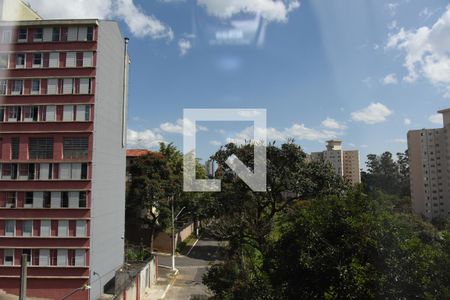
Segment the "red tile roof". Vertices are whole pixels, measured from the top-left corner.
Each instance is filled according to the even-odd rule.
[[[126,155],[128,157],[139,157],[147,155],[151,153],[151,151],[144,149],[128,149]]]

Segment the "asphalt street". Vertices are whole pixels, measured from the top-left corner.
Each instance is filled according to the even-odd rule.
[[[193,299],[210,295],[206,286],[202,284],[202,277],[206,272],[210,264],[220,259],[221,251],[222,248],[220,242],[209,238],[201,238],[193,248],[185,255],[176,256],[176,268],[180,271],[173,285],[167,293],[165,299],[174,300],[186,300]],[[159,265],[171,266],[171,256],[159,256]]]

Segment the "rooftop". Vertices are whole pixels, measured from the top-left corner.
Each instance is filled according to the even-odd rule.
[[[128,149],[126,155],[128,157],[139,157],[147,155],[151,153],[152,152],[146,149]]]

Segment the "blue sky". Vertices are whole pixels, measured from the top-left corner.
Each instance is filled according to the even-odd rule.
[[[107,0],[78,1],[62,9],[49,3],[58,1],[32,0],[31,4],[45,17],[94,17],[118,19],[125,36],[130,37],[130,53],[131,57],[129,107],[129,147],[155,147],[159,141],[173,142],[182,148],[181,121],[184,108],[266,108],[269,139],[293,137],[308,152],[324,149],[324,140],[332,138],[343,139],[345,149],[360,149],[363,162],[368,153],[394,152],[406,150],[406,132],[411,129],[441,127],[442,120],[435,115],[437,110],[450,107],[450,7],[445,0],[344,0],[288,0],[284,1],[260,0],[161,0],[157,1]],[[202,122],[198,130],[197,155],[204,158],[213,153],[221,143],[231,139],[240,140],[250,137],[249,123],[242,124]]]

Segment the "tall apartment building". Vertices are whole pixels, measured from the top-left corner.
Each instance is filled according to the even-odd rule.
[[[429,219],[441,216],[446,216],[450,215],[450,133],[450,109],[438,111],[443,115],[444,124],[443,128],[414,130],[408,132],[408,149],[410,164],[410,172],[411,190],[412,206],[415,213],[422,215]]]
[[[342,150],[342,141],[338,140],[331,140],[327,142],[326,150],[321,152],[314,152],[310,155],[311,160],[317,161],[321,161],[329,163],[333,169],[336,174],[343,177],[349,181],[353,185],[357,184],[361,182],[359,159],[359,150]]]
[[[96,20],[32,20],[15,22],[0,21],[0,290],[17,295],[19,291],[20,260],[22,254],[28,254],[28,296],[52,299],[59,299],[88,284],[90,289],[77,291],[70,299],[97,299],[123,262],[124,250],[125,158],[128,61],[127,45],[116,22]]]

